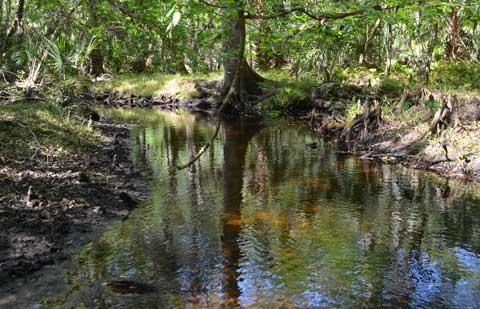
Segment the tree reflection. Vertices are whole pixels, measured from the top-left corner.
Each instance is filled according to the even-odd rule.
[[[222,240],[222,251],[224,259],[224,283],[223,290],[226,298],[225,303],[233,307],[238,307],[238,300],[241,292],[238,285],[239,271],[240,248],[238,242],[241,229],[241,214],[242,194],[246,152],[250,141],[254,135],[259,131],[258,127],[245,124],[229,124],[224,127],[223,191],[224,217]]]

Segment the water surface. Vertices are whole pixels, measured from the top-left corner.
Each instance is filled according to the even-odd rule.
[[[335,307],[435,307],[480,308],[480,196],[478,188],[439,178],[430,174],[395,166],[377,164],[338,154],[309,131],[296,124],[276,123],[261,128],[235,124],[224,124],[218,141],[191,169],[178,172],[174,167],[194,156],[213,133],[213,124],[192,115],[131,111],[114,113],[123,119],[141,122],[132,130],[132,159],[139,169],[148,169],[153,173],[152,196],[126,221],[118,224],[82,251],[75,268],[67,279],[67,292],[56,300],[75,306],[130,308],[217,307],[223,305],[234,307],[302,308]],[[120,278],[146,283],[156,288],[158,292],[143,294],[122,294],[114,292],[103,283]],[[305,147],[312,142],[318,143],[318,148]]]

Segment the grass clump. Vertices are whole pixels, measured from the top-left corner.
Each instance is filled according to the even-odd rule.
[[[190,98],[196,94],[195,81],[200,80],[208,80],[219,79],[221,76],[219,72],[215,72],[207,74],[195,74],[191,75],[169,74],[160,73],[148,74],[125,74],[119,75],[109,81],[98,82],[94,85],[97,90],[107,90],[126,95],[135,95],[155,98],[165,94],[173,95],[181,99],[186,99]]]
[[[272,117],[278,117],[286,107],[298,108],[305,104],[309,104],[311,94],[314,88],[319,85],[320,82],[315,78],[307,76],[295,79],[287,72],[274,70],[272,71],[263,72],[262,74],[268,81],[263,84],[263,87],[272,92],[276,93],[276,95],[262,103],[260,109]]]
[[[393,97],[401,95],[408,82],[408,72],[399,67],[392,71],[391,75],[387,76],[383,71],[376,69],[371,69],[360,67],[356,67],[352,68],[348,68],[339,73],[338,78],[344,83],[364,87],[371,87],[376,93]]]
[[[431,82],[434,87],[438,89],[466,91],[472,91],[476,92],[480,91],[480,62],[462,61],[453,62],[449,61],[443,61],[443,60],[436,63],[432,66]]]
[[[88,120],[81,120],[80,118],[68,117],[69,111],[53,103],[37,103],[26,103],[8,104],[0,107],[0,142],[2,146],[0,149],[0,156],[6,158],[12,158],[16,160],[23,160],[29,158],[39,149],[39,153],[51,157],[60,157],[76,153],[95,150],[101,138],[101,134],[88,125]]]

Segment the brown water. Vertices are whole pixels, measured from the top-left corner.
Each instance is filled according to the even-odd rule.
[[[133,121],[143,121],[133,130],[132,157],[138,168],[151,170],[155,179],[152,184],[152,196],[126,221],[118,224],[82,251],[78,258],[77,266],[66,279],[67,289],[56,301],[74,306],[127,308],[228,307],[306,308],[331,307],[426,307],[480,308],[480,189],[414,170],[368,162],[336,153],[306,129],[282,122],[259,128],[229,124],[223,127],[219,138],[211,149],[189,170],[178,172],[173,168],[193,157],[213,132],[213,126],[191,115],[116,111],[117,117]],[[156,288],[157,292],[142,294],[122,294],[114,292],[103,283],[113,279],[126,279],[148,284]],[[305,146],[310,142],[318,142],[316,150]]]

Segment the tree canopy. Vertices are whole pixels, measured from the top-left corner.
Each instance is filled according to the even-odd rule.
[[[333,79],[339,69],[350,66],[360,66],[382,69],[388,74],[396,64],[407,64],[411,66],[422,83],[427,83],[432,61],[444,59],[479,61],[479,40],[480,3],[472,0],[424,1],[373,0],[353,1],[290,0],[286,1],[245,0],[168,0],[162,1],[144,0],[78,0],[74,1],[56,0],[1,0],[0,5],[0,65],[5,78],[29,76],[37,81],[40,70],[59,75],[81,74],[79,75],[125,72],[143,72],[147,71],[185,73],[215,71],[228,64],[230,60],[242,57],[247,61],[241,65],[256,70],[267,70],[273,68],[287,69],[293,74],[312,74],[326,80]],[[242,70],[251,81],[253,71]],[[233,71],[231,67],[226,70],[225,79],[234,79],[226,73]],[[256,90],[250,85],[247,90]],[[257,75],[254,81],[261,80]]]

